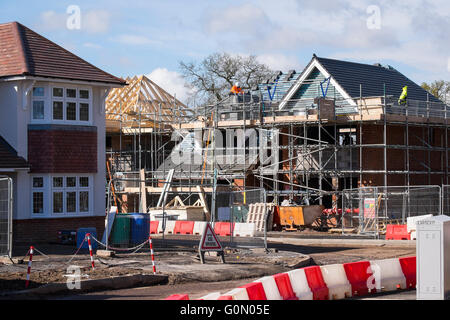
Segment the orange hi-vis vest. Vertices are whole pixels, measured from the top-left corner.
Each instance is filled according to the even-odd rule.
[[[231,93],[238,94],[242,93],[242,89],[241,88],[234,85],[231,89]]]

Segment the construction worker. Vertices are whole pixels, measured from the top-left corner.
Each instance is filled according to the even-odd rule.
[[[240,86],[239,82],[236,82],[234,86],[232,87],[230,92],[234,94],[242,94],[243,92]]]
[[[399,106],[400,105],[404,105],[406,104],[407,96],[407,88],[409,87],[405,86],[404,85],[402,93],[398,101]]]

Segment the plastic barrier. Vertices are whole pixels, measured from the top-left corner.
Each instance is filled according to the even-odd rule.
[[[308,284],[305,273],[303,269],[296,269],[298,270],[294,270],[287,272],[287,273],[289,277],[292,288],[295,294],[299,300],[313,300],[313,294]]]
[[[294,293],[289,276],[287,273],[280,273],[282,274],[277,274],[273,276],[274,279],[279,292],[283,300],[299,300],[295,293]]]
[[[371,265],[371,269],[375,276],[375,286],[378,291],[394,291],[398,289],[406,289],[406,279],[404,275],[398,258],[389,259],[370,261]]]
[[[231,236],[234,230],[235,223],[232,223],[232,225],[230,226],[231,223],[230,222],[215,222],[214,229],[215,234],[221,236]]]
[[[241,287],[232,290],[226,293],[221,297],[232,297],[232,301],[233,300],[249,300],[249,296],[246,289]],[[227,298],[225,299],[219,299],[222,300],[231,300],[231,299]]]
[[[369,294],[369,289],[367,286],[367,279],[371,276],[370,271],[370,261],[362,261],[360,262],[344,263],[343,265],[347,278],[350,283],[352,287],[352,296],[361,296]]]
[[[193,234],[196,235],[202,235],[204,231],[205,227],[205,226],[207,222],[203,221],[195,221],[194,223]]]
[[[233,236],[240,236],[245,237],[243,236],[251,237],[255,236],[256,230],[256,224],[254,223],[235,223],[234,229]]]
[[[308,284],[311,289],[313,293],[313,300],[329,300],[329,291],[325,283],[319,266],[312,266],[304,268],[305,273]]]
[[[211,293],[204,296],[198,299],[199,300],[218,300],[221,296],[220,292],[213,292],[215,293]]]
[[[224,296],[220,296],[217,300],[233,300],[233,297],[229,295],[222,295]]]
[[[416,288],[416,279],[417,275],[416,274],[416,257],[407,257],[405,258],[399,258],[399,262],[406,280],[406,282],[407,288],[411,289],[412,288]]]
[[[187,234],[185,235],[191,234],[192,236],[194,227],[194,221],[175,221],[175,224],[173,233],[176,234]]]
[[[336,264],[332,265],[320,266],[325,284],[328,286],[330,300],[336,300],[348,298],[352,296],[352,287],[350,283],[347,278],[344,268],[342,264]]]
[[[264,288],[261,282],[254,282],[238,287],[246,289],[248,296],[249,300],[267,300],[266,294],[265,293]]]
[[[150,234],[157,234],[158,232],[159,221],[150,221]]]
[[[189,300],[189,296],[186,294],[174,294],[164,299],[165,300]]]
[[[386,234],[385,239],[388,240],[411,240],[410,235],[407,230],[407,225],[387,225],[386,230]]]
[[[167,220],[166,223],[165,233],[168,234],[173,234],[173,233],[175,226],[176,220]],[[158,227],[158,233],[163,233],[162,227],[163,223],[161,220]]]
[[[273,276],[267,276],[265,277],[264,277],[254,281],[254,282],[258,282],[262,283],[266,296],[267,300],[283,300],[283,298],[280,294],[278,287]]]

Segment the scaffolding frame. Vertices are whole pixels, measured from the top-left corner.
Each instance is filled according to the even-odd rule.
[[[407,100],[406,105],[398,105],[395,97],[386,95],[386,86],[383,96],[371,97],[363,96],[363,88],[360,84],[360,96],[350,98],[356,103],[355,112],[343,113],[336,112],[348,108],[349,99],[338,99],[335,93],[333,98],[321,97],[319,87],[317,99],[290,99],[289,104],[307,105],[303,109],[279,110],[279,105],[282,99],[269,101],[261,99],[261,95],[251,93],[241,96],[232,96],[228,99],[195,110],[189,115],[177,112],[177,102],[166,108],[172,113],[171,119],[163,118],[160,105],[159,112],[139,113],[134,119],[135,129],[133,133],[135,161],[134,168],[144,169],[146,180],[156,190],[166,172],[164,162],[171,150],[167,138],[176,130],[201,130],[203,136],[205,132],[213,132],[210,165],[206,164],[206,171],[200,172],[190,168],[186,178],[175,180],[174,187],[187,188],[190,194],[195,193],[195,186],[199,185],[198,173],[206,174],[204,186],[212,186],[217,160],[214,132],[226,128],[268,130],[281,136],[279,149],[282,155],[276,173],[265,174],[263,165],[249,170],[245,162],[243,171],[230,174],[218,171],[218,177],[222,182],[232,184],[238,179],[242,179],[242,188],[250,184],[250,175],[259,180],[259,187],[264,188],[275,203],[280,203],[280,197],[288,196],[291,200],[296,196],[315,197],[319,204],[323,204],[323,196],[339,195],[339,191],[371,185],[365,182],[371,177],[381,177],[378,185],[389,186],[389,176],[403,176],[404,185],[408,187],[412,185],[448,184],[448,106],[444,103],[431,102],[429,98],[425,101]],[[381,150],[381,168],[372,168],[364,164],[370,156],[368,150]],[[390,165],[387,160],[391,152],[402,153],[404,159],[402,168]],[[378,143],[371,143],[366,131],[369,125],[380,129],[382,136]],[[388,131],[399,126],[403,133],[403,143],[393,143]],[[322,116],[321,107],[330,102],[334,110],[334,116]],[[142,149],[140,136],[150,134],[150,149]],[[346,145],[340,141],[342,128],[348,131],[351,143]],[[150,153],[153,164],[142,166],[142,153]],[[126,115],[121,114],[116,121],[120,121],[120,142],[123,134],[122,123],[129,123]],[[348,152],[348,163],[343,167],[338,157]],[[152,126],[141,126],[144,113],[146,119],[152,118]],[[318,153],[318,161],[314,167],[310,153]],[[138,174],[138,170],[128,170],[127,174]],[[439,156],[440,165],[436,169],[436,156]],[[143,133],[142,129],[151,127],[152,131]],[[288,190],[282,190],[281,185],[288,186]],[[119,152],[121,157],[123,148],[121,144]],[[418,154],[423,154],[423,159],[418,159]],[[316,107],[308,108],[309,102]],[[163,164],[162,172],[157,170]],[[333,200],[333,206],[340,206]],[[208,146],[204,146],[203,151],[207,150]],[[440,183],[435,180],[438,175]]]

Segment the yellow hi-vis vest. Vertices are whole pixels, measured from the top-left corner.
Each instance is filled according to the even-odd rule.
[[[403,87],[403,90],[401,95],[398,101],[399,104],[404,104],[406,102],[407,96],[407,86]]]

